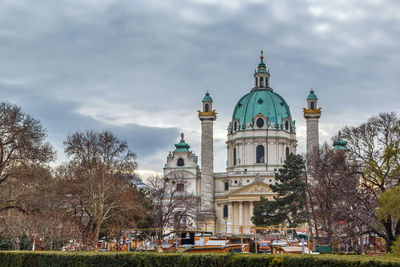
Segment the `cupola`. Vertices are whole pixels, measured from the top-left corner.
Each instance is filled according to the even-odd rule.
[[[208,112],[212,111],[212,105],[213,101],[209,94],[209,92],[207,91],[202,101],[203,105],[203,112]]]
[[[337,139],[333,142],[333,150],[347,150],[347,141],[341,138],[341,132],[339,131]]]
[[[185,134],[181,133],[181,139],[179,143],[175,145],[176,148],[174,152],[188,152],[190,147],[185,141],[184,139],[184,135]]]
[[[263,50],[261,50],[260,62],[256,71],[255,72],[254,76],[255,80],[255,88],[254,86],[253,90],[272,90],[270,87],[269,83],[270,75],[269,69],[266,68],[266,64],[264,62]]]
[[[313,89],[311,89],[309,94],[307,98],[308,109],[315,110],[317,109],[317,103],[318,99],[316,95],[315,94]]]

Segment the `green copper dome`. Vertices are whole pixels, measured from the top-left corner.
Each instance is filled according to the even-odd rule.
[[[284,120],[289,119],[289,125],[291,133],[293,129],[291,114],[289,108],[289,107],[283,98],[279,95],[269,90],[254,90],[241,98],[236,105],[233,114],[232,119],[238,121],[241,129],[247,129],[249,122],[251,127],[254,127],[254,117],[260,113],[268,118],[268,124],[273,121],[274,125],[274,128],[278,128],[280,122],[280,128],[285,129]]]
[[[176,148],[174,152],[188,152],[190,147],[191,146],[187,144],[184,139],[184,135],[185,134],[181,133],[181,139],[179,143],[174,145]]]
[[[210,98],[208,91],[202,101],[203,102],[212,102],[213,101],[211,97]]]
[[[308,94],[307,100],[316,99],[317,99],[317,97],[314,92],[314,90],[311,90],[309,96]]]
[[[333,142],[333,149],[336,150],[347,150],[347,141],[344,140],[339,137],[339,139]]]

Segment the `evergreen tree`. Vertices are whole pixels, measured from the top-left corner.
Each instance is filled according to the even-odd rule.
[[[269,185],[273,192],[277,194],[272,201],[262,197],[260,201],[255,204],[254,211],[254,215],[252,218],[253,223],[258,226],[264,225],[270,225],[287,224],[291,226],[295,226],[306,221],[306,212],[304,207],[306,194],[305,193],[307,185],[304,178],[305,162],[303,158],[299,155],[290,154],[285,161],[283,166],[276,175],[276,185]]]

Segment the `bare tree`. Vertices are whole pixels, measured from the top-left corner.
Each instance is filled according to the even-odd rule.
[[[348,147],[350,151],[360,163],[362,167],[360,174],[360,188],[362,205],[359,206],[354,220],[364,221],[365,226],[367,230],[380,236],[386,240],[388,250],[391,245],[400,234],[400,221],[394,220],[390,215],[384,220],[378,220],[377,211],[378,201],[381,194],[386,191],[400,184],[400,121],[396,114],[392,113],[382,113],[377,116],[371,118],[366,122],[357,127],[344,127],[342,130],[342,137],[348,141]]]
[[[136,155],[128,149],[127,143],[120,140],[108,131],[99,132],[89,131],[84,132],[77,132],[69,136],[65,143],[65,151],[71,158],[70,162],[58,170],[58,176],[62,184],[63,192],[63,196],[65,196],[65,205],[70,215],[76,219],[82,227],[91,241],[96,244],[99,238],[100,230],[104,228],[112,220],[114,228],[117,224],[124,229],[136,226],[136,219],[146,215],[146,211],[140,199],[140,195],[123,176],[124,173],[134,173],[137,165],[135,161]]]
[[[350,158],[348,152],[344,150],[334,150],[325,142],[319,152],[314,154],[310,157],[310,161],[308,174],[312,177],[311,182],[308,188],[309,201],[311,208],[310,213],[318,241],[327,244],[331,244],[335,241],[348,242],[362,231],[362,224],[355,225],[355,222],[349,217],[349,213],[354,214],[358,212],[357,206],[360,205],[359,178],[359,166],[357,162]]]
[[[18,209],[10,209],[3,212],[2,229],[2,234],[12,239],[16,245],[18,244],[22,236],[26,235],[31,239],[35,238],[42,239],[47,249],[60,248],[67,240],[76,238],[76,227],[70,219],[62,213],[64,207],[60,197],[57,193],[57,184],[52,175],[50,168],[33,165],[34,166],[20,165],[14,173],[14,176],[9,178],[5,183],[11,188],[16,191],[14,201]]]
[[[317,235],[322,232],[326,234],[328,242],[332,242],[334,236],[349,245],[356,243],[354,239],[365,234],[375,234],[385,239],[388,250],[397,236],[400,235],[400,221],[390,215],[378,218],[379,199],[382,194],[400,184],[400,122],[395,113],[382,113],[357,127],[343,127],[341,138],[346,139],[348,151],[334,151],[326,145],[321,150],[319,155],[314,155],[309,172],[313,178],[309,191],[311,198],[311,209],[317,231]],[[363,249],[358,246],[358,250]]]
[[[38,120],[22,112],[18,106],[2,102],[0,105],[0,212],[9,209],[18,209],[23,211],[23,207],[19,206],[16,202],[17,195],[20,190],[16,190],[9,184],[15,184],[15,180],[7,184],[10,179],[17,179],[21,178],[21,167],[26,166],[30,167],[34,165],[40,166],[49,162],[54,159],[54,152],[49,143],[45,142],[46,132]]]
[[[16,249],[22,236],[31,234],[30,225],[42,216],[46,205],[49,203],[45,197],[51,183],[51,178],[50,169],[47,164],[54,159],[55,153],[49,143],[45,141],[46,135],[46,131],[42,126],[39,121],[31,116],[24,113],[18,106],[7,103],[0,103],[0,214],[1,212],[0,230],[2,235],[10,237],[14,241]]]
[[[191,193],[179,187],[178,183],[180,184],[184,184],[184,180],[171,179],[160,176],[156,176],[149,179],[150,190],[153,201],[153,206],[154,228],[165,229],[169,227],[176,229],[197,228],[197,223],[199,208],[199,198]]]

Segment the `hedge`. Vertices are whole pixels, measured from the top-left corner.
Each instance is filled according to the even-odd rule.
[[[217,267],[228,266],[247,267],[270,266],[288,266],[292,267],[299,266],[316,266],[320,267],[337,266],[353,267],[360,266],[400,266],[400,258],[384,256],[379,257],[363,256],[316,255],[278,255],[230,254],[188,254],[166,253],[131,253],[99,252],[26,252],[4,251],[0,253],[0,267],[7,266],[20,267],[25,266],[29,267],[42,266],[74,266],[138,266],[142,267],[159,266],[201,266],[208,267],[213,266]]]

